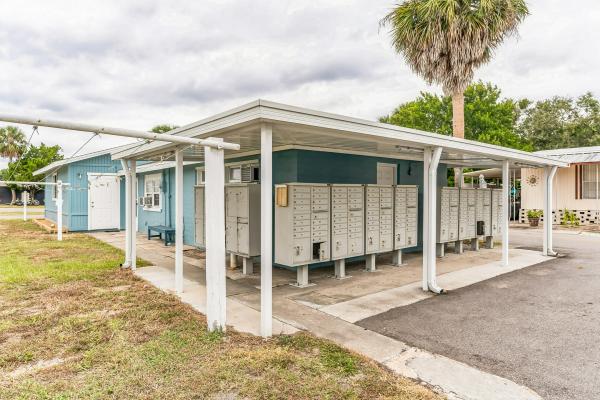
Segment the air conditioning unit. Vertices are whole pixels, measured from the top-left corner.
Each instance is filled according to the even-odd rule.
[[[246,182],[244,183],[252,182],[256,182],[260,181],[260,177],[259,166],[257,165],[242,165],[241,168],[241,182]]]

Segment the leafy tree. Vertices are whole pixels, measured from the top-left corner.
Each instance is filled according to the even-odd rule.
[[[9,163],[20,156],[25,149],[26,145],[26,139],[22,130],[14,126],[7,126],[0,129],[0,157],[9,158]]]
[[[555,97],[529,104],[525,109],[518,127],[519,134],[527,139],[536,150],[541,150],[574,147],[600,146],[600,102],[589,92],[576,99],[565,97]]]
[[[176,129],[180,126],[165,124],[155,125],[151,130],[151,132],[158,133],[166,133],[174,129]]]
[[[464,91],[472,80],[476,69],[490,60],[494,50],[508,37],[516,33],[518,25],[529,13],[525,0],[404,0],[382,19],[381,24],[390,27],[393,45],[397,53],[401,54],[411,69],[426,80],[429,84],[434,83],[441,85],[444,93],[452,98],[453,126],[453,134],[457,137],[464,137]]]
[[[523,107],[527,107],[529,101],[525,100],[517,101],[501,97],[501,91],[497,86],[479,81],[468,86],[465,91],[465,137],[472,140],[529,151],[533,149],[528,141],[516,133],[516,125],[520,117]],[[411,128],[424,130],[446,135],[452,135],[452,100],[450,96],[440,96],[432,93],[422,92],[417,99],[400,105],[390,115],[380,118],[380,121]]]
[[[9,163],[8,168],[0,172],[4,180],[11,176],[11,180],[20,181],[35,181],[37,180],[33,172],[53,162],[63,159],[61,152],[61,147],[58,145],[52,146],[48,146],[43,143],[39,146],[30,146],[28,151],[23,154],[19,160]],[[16,190],[19,185],[9,185],[14,194],[13,204],[16,199]],[[30,191],[33,197],[35,191],[39,187],[33,186]]]

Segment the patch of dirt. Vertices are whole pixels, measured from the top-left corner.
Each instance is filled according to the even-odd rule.
[[[198,249],[188,249],[183,251],[184,255],[192,258],[201,259],[205,259],[205,252]]]
[[[22,366],[6,374],[7,378],[14,379],[26,375],[34,373],[40,370],[54,367],[62,364],[68,360],[57,357],[49,360],[41,360],[35,363]]]

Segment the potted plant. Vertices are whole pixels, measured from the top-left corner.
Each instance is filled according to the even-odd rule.
[[[541,210],[537,210],[533,209],[535,210],[528,210],[527,212],[527,216],[529,223],[530,227],[537,227],[539,224],[539,220],[543,215],[543,211]]]

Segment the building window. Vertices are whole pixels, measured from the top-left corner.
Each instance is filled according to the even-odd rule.
[[[205,184],[205,170],[200,168],[197,168],[196,171],[196,185],[201,185]]]
[[[591,164],[589,165],[582,165],[581,174],[581,199],[600,199],[600,164]]]
[[[144,209],[152,211],[160,211],[162,203],[161,194],[161,188],[162,174],[160,173],[154,174],[146,175],[144,179],[144,194],[145,198],[144,205]]]
[[[242,181],[242,170],[241,166],[237,166],[239,167],[231,167],[229,168],[228,181],[234,183],[238,183]]]

